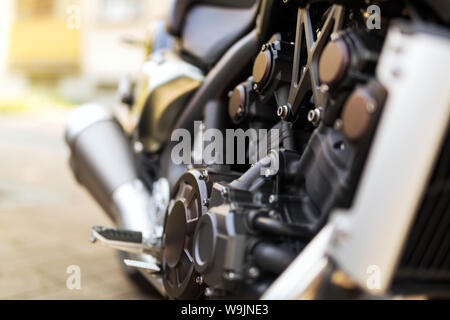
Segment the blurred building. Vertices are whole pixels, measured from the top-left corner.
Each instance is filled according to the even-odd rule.
[[[1,0],[0,5],[0,62],[1,82],[13,86],[20,87],[25,83],[45,81],[56,85],[64,95],[79,100],[88,99],[97,88],[113,87],[121,75],[137,73],[145,53],[142,48],[124,43],[121,39],[125,36],[143,40],[152,21],[163,18],[170,0]]]

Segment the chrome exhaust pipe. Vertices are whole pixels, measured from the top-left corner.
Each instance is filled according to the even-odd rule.
[[[142,232],[143,238],[151,244],[156,244],[162,235],[163,215],[166,207],[164,202],[168,202],[169,186],[158,180],[157,185],[158,195],[157,200],[149,191],[139,177],[134,155],[123,129],[111,112],[101,105],[97,104],[86,104],[75,109],[69,117],[65,134],[65,139],[71,150],[70,164],[75,176],[79,183],[83,185],[120,228]]]

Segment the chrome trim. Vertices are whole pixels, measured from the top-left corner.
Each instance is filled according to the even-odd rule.
[[[149,61],[144,64],[143,69],[143,73],[147,75],[149,82],[148,91],[149,93],[158,87],[175,79],[183,77],[189,78],[201,82],[204,80],[204,73],[198,68],[182,60],[170,50],[154,52],[150,57]]]
[[[200,83],[204,81],[204,74],[202,70],[194,66],[183,60],[171,50],[162,50],[154,53],[150,56],[148,61],[143,64],[139,77],[137,89],[135,91],[139,93],[139,95],[131,111],[131,118],[133,121],[133,126],[137,126],[139,122],[148,97],[154,90],[174,80],[182,78],[187,78]]]
[[[65,136],[65,140],[69,145],[73,145],[77,137],[86,129],[92,125],[100,121],[114,121],[114,118],[111,112],[101,105],[96,103],[89,103],[80,106],[73,110],[69,115],[66,127]]]

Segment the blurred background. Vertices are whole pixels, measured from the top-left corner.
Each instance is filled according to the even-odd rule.
[[[1,0],[0,5],[0,299],[123,299],[158,298],[138,289],[123,275],[117,255],[110,249],[90,244],[89,233],[91,225],[110,225],[109,221],[86,192],[76,184],[68,167],[68,153],[63,140],[64,125],[67,115],[76,105],[89,101],[101,101],[112,107],[119,116],[127,113],[119,103],[116,92],[119,79],[125,75],[137,75],[145,55],[145,49],[142,45],[153,26],[164,18],[170,0]],[[66,285],[68,276],[67,268],[72,265],[79,266],[81,271],[81,290],[69,290]]]

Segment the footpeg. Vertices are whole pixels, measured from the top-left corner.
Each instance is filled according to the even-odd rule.
[[[94,226],[91,230],[91,242],[94,243],[98,241],[103,244],[111,248],[130,253],[141,254],[154,254],[158,249],[148,243],[143,237],[142,232],[122,229],[104,227],[100,226]]]

